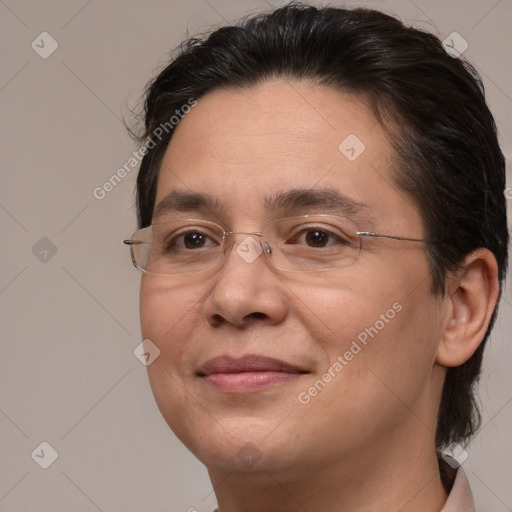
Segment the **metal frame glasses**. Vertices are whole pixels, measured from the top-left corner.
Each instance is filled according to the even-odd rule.
[[[220,264],[232,250],[235,236],[245,235],[244,239],[236,246],[236,251],[243,260],[250,264],[262,254],[274,269],[293,272],[315,272],[339,269],[352,265],[358,260],[363,238],[385,239],[424,244],[436,244],[432,241],[377,233],[370,231],[359,231],[354,223],[348,218],[336,215],[316,214],[277,219],[266,224],[260,232],[228,231],[218,224],[207,220],[178,218],[156,223],[136,231],[129,240],[122,241],[130,247],[132,261],[135,267],[146,273],[156,275],[178,275],[195,274],[209,270]]]

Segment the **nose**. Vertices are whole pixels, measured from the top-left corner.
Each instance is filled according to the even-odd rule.
[[[207,320],[213,326],[219,326],[223,324],[230,324],[237,327],[245,327],[254,323],[274,325],[283,321],[287,314],[289,308],[284,286],[281,280],[271,268],[264,253],[268,246],[260,241],[261,235],[257,233],[231,232],[225,242],[224,259],[223,266],[213,278],[216,280],[207,299],[204,304]]]

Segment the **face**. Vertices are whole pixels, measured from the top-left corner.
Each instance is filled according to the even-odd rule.
[[[428,261],[422,244],[365,238],[357,262],[344,268],[322,272],[290,272],[275,270],[263,254],[249,262],[236,250],[248,235],[233,235],[234,246],[220,265],[202,273],[177,276],[142,275],[140,302],[142,334],[159,348],[161,354],[147,369],[157,405],[171,429],[207,467],[228,471],[307,472],[343,461],[368,460],[385,451],[391,442],[415,440],[415,436],[433,436],[437,395],[441,388],[433,370],[441,323],[439,299],[431,295]],[[359,230],[422,239],[424,231],[415,201],[398,188],[394,177],[394,153],[382,130],[363,99],[312,83],[275,81],[248,88],[217,90],[203,97],[177,127],[165,155],[158,182],[156,206],[172,193],[195,193],[216,199],[216,211],[198,201],[181,202],[178,210],[165,213],[158,221],[175,216],[215,222],[230,231],[260,232],[265,224],[279,218],[334,212],[333,194],[361,206],[349,210],[340,204],[339,215],[349,216]],[[271,203],[268,199],[287,196],[296,200]],[[329,189],[331,199],[321,192]]]

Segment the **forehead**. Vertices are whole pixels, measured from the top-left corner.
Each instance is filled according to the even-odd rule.
[[[182,119],[175,131],[164,156],[158,183],[156,205],[174,189],[213,194],[227,210],[235,210],[243,215],[259,215],[268,203],[267,198],[290,189],[303,189],[324,188],[336,189],[357,202],[372,205],[377,210],[385,208],[397,193],[393,175],[394,152],[383,131],[364,99],[352,94],[339,92],[331,88],[308,82],[276,80],[245,88],[233,88],[216,90],[200,98],[196,107]]]

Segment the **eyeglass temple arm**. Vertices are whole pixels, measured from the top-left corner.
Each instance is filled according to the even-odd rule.
[[[357,232],[357,235],[361,237],[383,238],[401,241],[405,241],[416,242],[426,244],[435,244],[439,242],[427,240],[419,239],[404,237],[389,235],[378,234],[374,232]]]
[[[148,243],[143,241],[137,240],[127,239],[129,240],[123,240],[123,244],[130,246],[134,245],[138,245]]]

